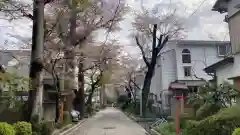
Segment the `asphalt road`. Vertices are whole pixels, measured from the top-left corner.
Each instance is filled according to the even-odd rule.
[[[147,135],[147,132],[139,125],[133,121],[128,118],[124,113],[117,109],[109,107],[99,112],[93,117],[89,119],[80,125],[77,130],[76,130],[70,134],[67,135]]]

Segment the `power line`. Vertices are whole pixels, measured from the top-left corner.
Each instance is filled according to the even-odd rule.
[[[207,1],[205,0],[203,0],[200,4],[194,11],[187,19],[188,19],[194,15],[197,11],[198,10],[200,9],[202,5]]]

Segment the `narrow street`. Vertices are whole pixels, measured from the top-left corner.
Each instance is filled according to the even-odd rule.
[[[148,133],[142,127],[133,121],[128,118],[124,113],[117,109],[113,108],[106,108],[106,109],[99,112],[92,118],[89,119],[82,124],[81,125],[78,129],[74,131],[71,135],[145,135]]]

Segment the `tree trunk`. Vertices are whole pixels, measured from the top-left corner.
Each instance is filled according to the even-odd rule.
[[[82,119],[83,117],[84,119],[85,107],[85,102],[84,87],[84,79],[83,66],[83,62],[82,59],[79,63],[78,68],[79,69],[78,74],[78,80],[79,88],[76,96],[77,96],[78,99],[79,97],[79,103],[76,104],[79,104],[79,111]]]
[[[146,108],[148,97],[148,95],[150,91],[151,81],[153,76],[154,68],[149,68],[144,79],[144,82],[142,90],[142,113],[144,117],[146,113]]]
[[[66,97],[66,105],[65,103],[66,108],[64,110],[69,112],[70,113],[73,108],[73,107],[74,91],[77,91],[78,89],[78,69],[76,53],[74,49],[74,45],[76,41],[75,34],[76,36],[76,25],[77,27],[76,20],[77,16],[76,9],[76,0],[69,0],[71,1],[67,1],[70,9],[70,29],[68,37],[68,43],[67,48],[68,48],[65,53],[67,55],[65,55],[70,63],[71,67],[67,67],[72,69],[69,75],[72,78],[69,78],[70,82],[69,90],[71,94]],[[66,70],[70,70],[68,69],[66,68]]]
[[[36,121],[37,122],[41,122],[40,121],[42,117],[42,113],[43,87],[43,76],[42,72],[43,68],[43,62],[42,64],[43,59],[43,55],[44,37],[44,1],[40,0],[34,0],[33,9],[33,22],[32,41],[32,47],[31,58],[30,71],[29,75],[31,80],[30,83],[30,88],[28,102],[28,116],[27,121],[33,120],[33,116]]]
[[[100,106],[102,106],[102,108],[105,104],[105,97],[106,99],[105,94],[105,85],[103,84],[100,89]]]
[[[69,54],[64,55],[68,58],[70,58],[69,60],[71,63],[71,67],[69,67],[67,69],[66,67],[66,72],[68,72],[69,72],[68,74],[69,75],[68,80],[69,80],[68,85],[69,86],[67,90],[68,90],[70,94],[68,95],[67,95],[65,104],[64,105],[64,111],[68,111],[70,113],[73,108],[73,100],[75,97],[74,91],[77,91],[78,89],[78,82],[77,84],[78,77],[77,72],[78,74],[77,59],[77,58],[74,53],[73,56],[69,56]],[[69,69],[70,68],[72,69],[70,72],[69,71]],[[71,54],[71,52],[73,53],[75,52],[69,51]]]
[[[91,86],[91,90],[88,96],[88,98],[86,104],[87,105],[92,105],[92,98],[95,90],[95,86],[94,84]]]
[[[60,98],[61,98],[61,97],[60,93],[64,91],[64,82],[65,78],[64,80],[65,70],[65,66],[63,63],[59,79],[58,80],[58,75],[57,78],[57,85],[56,89],[57,87],[56,93],[57,91],[56,102],[56,112],[55,121],[56,123],[59,122],[60,118],[60,114],[64,113],[59,111],[62,111],[60,110],[60,106],[63,104]]]

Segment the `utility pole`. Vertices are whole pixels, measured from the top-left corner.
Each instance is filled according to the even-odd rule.
[[[31,60],[31,61],[29,77],[30,77],[30,88],[28,100],[28,121],[30,121],[32,117],[37,117],[39,123],[42,117],[42,113],[43,87],[43,76],[42,72],[43,68],[43,56],[44,36],[44,1],[42,0],[34,0],[33,3],[33,21],[32,40]]]

